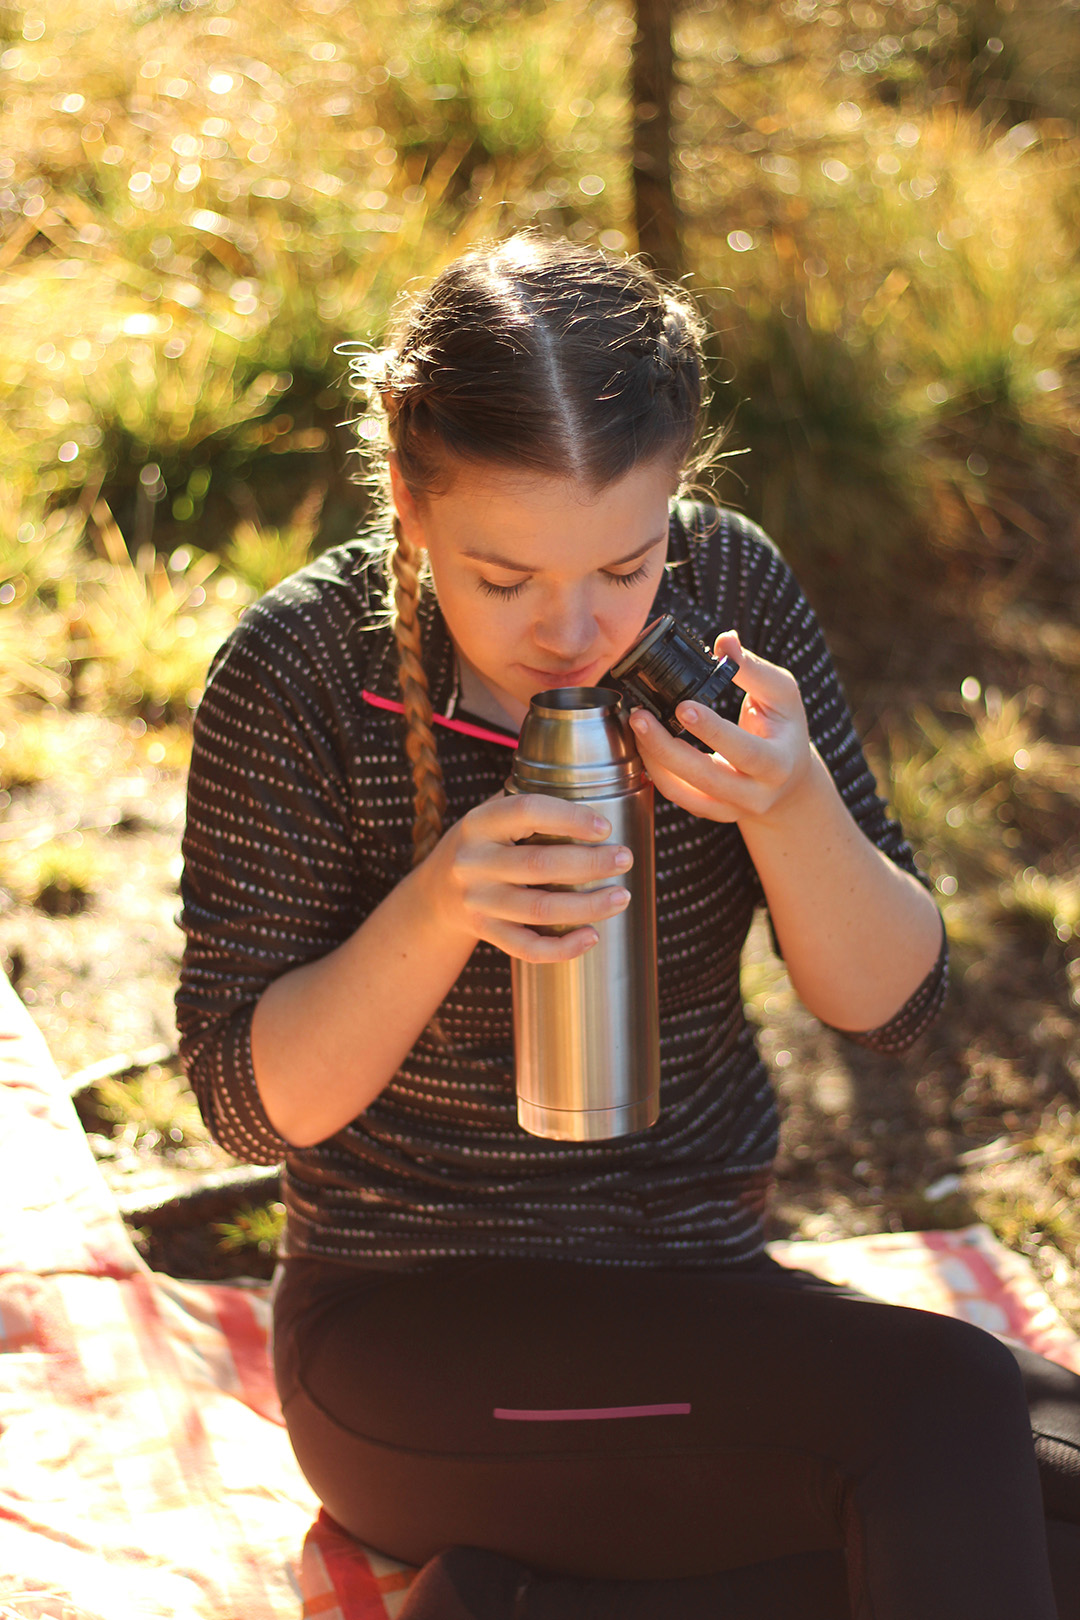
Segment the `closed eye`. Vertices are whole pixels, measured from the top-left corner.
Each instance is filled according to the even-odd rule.
[[[480,590],[487,595],[505,600],[516,597],[524,588],[526,581],[521,581],[512,585],[500,585],[482,578],[477,581]]]
[[[629,574],[613,574],[609,573],[605,576],[615,584],[627,587],[633,586],[650,572],[648,563],[644,563]]]
[[[480,577],[477,581],[479,589],[488,596],[504,600],[512,599],[521,593],[529,581],[523,580],[511,585],[502,585]],[[645,562],[628,574],[618,574],[605,572],[605,578],[617,585],[625,587],[632,587],[643,579],[651,571],[649,563]]]

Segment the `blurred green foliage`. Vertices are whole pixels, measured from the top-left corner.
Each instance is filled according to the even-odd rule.
[[[374,0],[362,9],[332,0],[181,0],[179,5],[23,1],[0,9],[0,374],[7,404],[0,426],[7,478],[0,499],[0,637],[6,693],[136,708],[152,720],[184,714],[212,649],[250,598],[323,547],[358,531],[369,497],[351,475],[356,444],[342,343],[377,343],[397,298],[475,240],[532,224],[615,250],[632,247],[627,69],[635,22],[627,0],[563,0],[498,7],[475,0]],[[717,491],[761,519],[803,570],[842,565],[874,578],[934,534],[968,524],[987,536],[1024,509],[999,478],[999,461],[1056,456],[1058,481],[1075,476],[1080,437],[1079,145],[1062,63],[1080,60],[1077,12],[1052,0],[851,3],[696,0],[677,11],[676,181],[694,289],[717,335],[712,421],[730,425]]]
[[[235,479],[268,458],[315,459],[328,450],[343,408],[338,341],[377,334],[400,288],[453,256],[478,235],[541,213],[556,228],[590,217],[599,227],[625,214],[627,202],[620,134],[626,19],[620,7],[560,5],[536,15],[488,13],[469,30],[455,22],[453,8],[308,4],[137,8],[119,2],[92,11],[60,0],[39,17],[31,8],[7,7],[2,70],[8,87],[0,129],[2,215],[0,333],[8,406],[3,432],[16,492],[31,505],[104,477],[115,510],[126,489],[139,525],[140,470],[157,465],[174,522],[197,521],[200,499],[189,489],[192,474]]]
[[[259,1206],[248,1206],[238,1211],[233,1221],[214,1223],[213,1228],[220,1249],[226,1253],[240,1253],[248,1249],[262,1255],[276,1254],[284,1230],[285,1222],[285,1207],[278,1201]]]

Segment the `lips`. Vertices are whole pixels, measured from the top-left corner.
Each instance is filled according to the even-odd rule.
[[[521,666],[528,676],[541,682],[541,689],[565,686],[577,686],[590,684],[585,678],[596,671],[598,663],[594,660],[585,666],[569,670],[544,670],[529,666]]]

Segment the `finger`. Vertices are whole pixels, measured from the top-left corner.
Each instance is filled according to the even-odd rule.
[[[640,749],[648,771],[655,779],[654,768],[661,768],[679,777],[702,793],[717,793],[730,777],[767,772],[770,768],[770,758],[765,744],[751,734],[746,740],[739,728],[713,715],[714,728],[702,717],[712,713],[694,705],[689,705],[698,718],[692,730],[714,748],[715,727],[723,727],[723,750],[717,749],[711,754],[703,754],[685,741],[671,736],[663,726],[644,710],[635,710],[631,716],[631,724],[639,740]]]
[[[472,863],[481,872],[505,883],[531,885],[582,885],[607,881],[630,870],[633,864],[633,853],[623,845],[611,844],[589,846],[565,842],[545,842],[529,840],[518,844],[486,844],[477,851]]]
[[[563,935],[540,935],[526,928],[505,924],[492,926],[479,935],[510,956],[529,963],[551,963],[573,960],[598,944],[599,936],[594,928],[582,928]]]
[[[511,794],[507,793],[487,801],[466,817],[472,835],[482,832],[488,838],[509,844],[534,835],[566,838],[588,843],[599,843],[611,836],[611,824],[606,818],[585,806],[547,794]]]
[[[475,892],[473,905],[484,917],[543,930],[557,929],[561,932],[585,927],[603,921],[624,911],[630,902],[630,891],[616,884],[584,892],[517,887],[512,885],[493,885]]]
[[[689,732],[703,742],[713,755],[719,755],[736,769],[752,776],[767,775],[775,764],[769,740],[718,715],[712,710],[691,701],[678,704],[675,712],[677,721]]]
[[[744,778],[732,778],[733,786],[728,789],[714,788],[707,792],[691,785],[680,775],[663,767],[650,765],[649,773],[658,792],[673,803],[701,818],[724,822],[736,821],[753,810],[756,795],[753,785]]]
[[[733,679],[733,684],[748,693],[760,708],[789,714],[801,701],[798,685],[792,673],[743,648],[737,631],[725,631],[714,642],[714,655],[720,658],[731,657],[738,663],[739,668]]]

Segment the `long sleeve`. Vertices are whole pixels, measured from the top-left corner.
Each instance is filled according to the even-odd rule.
[[[699,590],[718,600],[715,611],[717,628],[737,627],[745,645],[777,665],[791,671],[799,683],[812,740],[830,772],[847,809],[866,837],[900,867],[924,882],[899,824],[889,816],[866,760],[820,624],[789,566],[763,530],[739,514],[704,511],[696,526],[704,538],[710,522],[723,526],[723,544],[710,556],[713,539],[698,555]],[[887,1022],[872,1031],[841,1031],[849,1039],[880,1052],[896,1053],[911,1045],[939,1013],[947,990],[947,943],[943,927],[941,953],[925,980]]]
[[[176,1006],[182,1059],[213,1138],[234,1155],[257,1164],[280,1161],[287,1145],[271,1126],[259,1098],[250,1056],[250,1026],[255,1003],[270,981],[294,965],[324,954],[346,937],[363,914],[350,832],[350,793],[339,726],[304,623],[303,598],[253,608],[217,658],[196,718],[183,854],[182,923],[188,937]]]

